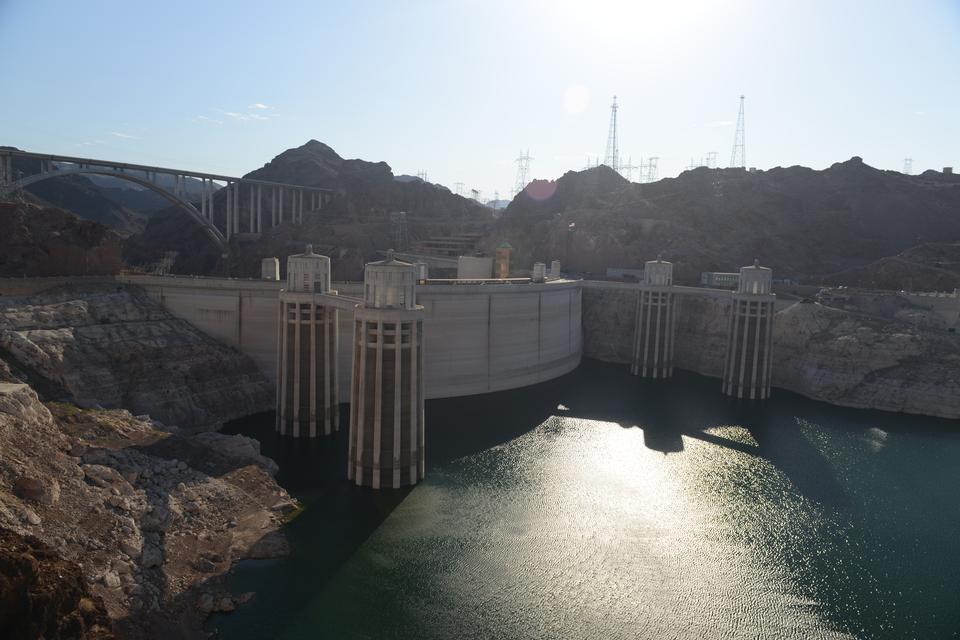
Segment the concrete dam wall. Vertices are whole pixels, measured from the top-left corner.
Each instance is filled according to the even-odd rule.
[[[578,281],[557,280],[544,283],[488,284],[429,284],[418,287],[417,300],[424,308],[424,389],[426,398],[462,396],[518,388],[555,378],[576,369],[581,359],[581,287]],[[168,310],[213,337],[250,355],[270,380],[276,381],[277,328],[280,282],[191,277],[123,275],[118,280],[139,286]],[[338,353],[341,397],[349,397],[353,313],[339,312],[340,341]],[[359,299],[363,291],[361,283],[334,283],[333,288],[343,295]]]

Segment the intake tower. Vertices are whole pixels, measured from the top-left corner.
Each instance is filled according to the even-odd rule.
[[[338,328],[337,292],[330,289],[330,261],[328,257],[314,253],[310,244],[304,253],[287,257],[287,286],[279,293],[278,344],[278,359],[276,429],[282,434],[298,437],[315,437],[320,433],[327,435],[339,429],[337,352],[339,343]]]
[[[658,260],[645,262],[644,281],[639,285],[631,372],[637,376],[653,378],[666,378],[673,375],[673,356],[677,314],[677,297],[674,292],[672,283],[673,263],[663,261],[658,255]]]
[[[424,413],[422,335],[423,307],[416,304],[417,269],[415,265],[394,259],[390,251],[385,260],[367,264],[365,270],[363,303],[356,306],[353,342],[353,372],[351,390],[348,478],[360,485],[376,488],[397,487],[415,484],[424,477]]]
[[[771,382],[771,368],[772,335],[775,295],[771,293],[772,281],[772,269],[760,266],[755,259],[753,266],[741,267],[738,288],[732,295],[732,311],[723,379],[723,393],[737,398],[764,399],[769,398]]]

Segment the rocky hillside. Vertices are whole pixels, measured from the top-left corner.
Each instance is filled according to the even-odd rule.
[[[603,274],[607,267],[638,267],[661,252],[676,264],[676,277],[680,283],[694,283],[702,270],[732,270],[757,258],[774,268],[776,275],[814,280],[900,253],[922,242],[960,242],[960,178],[930,171],[916,177],[874,169],[856,157],[821,171],[799,167],[777,168],[766,171],[700,168],[650,184],[631,184],[604,166],[580,172],[569,172],[555,182],[534,182],[508,206],[490,243],[506,239],[516,248],[516,264],[523,266],[558,257],[570,271]]]
[[[260,455],[257,443],[244,437],[207,433],[191,436],[121,410],[85,410],[66,404],[43,405],[28,384],[0,382],[0,532],[0,617],[0,635],[5,638],[108,638],[110,623],[119,637],[133,639],[202,637],[202,618],[213,610],[229,610],[254,594],[234,595],[224,592],[221,577],[237,559],[274,557],[288,552],[286,541],[276,532],[282,520],[296,505],[271,477],[276,465]]]
[[[284,265],[286,255],[302,252],[304,243],[309,242],[334,257],[334,279],[359,279],[364,262],[375,259],[377,252],[392,248],[395,243],[390,212],[405,211],[408,215],[408,234],[411,243],[419,238],[459,231],[487,228],[493,221],[492,211],[469,199],[455,195],[446,188],[419,180],[397,180],[387,163],[343,158],[327,145],[313,139],[302,146],[285,151],[263,166],[243,177],[327,188],[334,191],[335,198],[320,214],[307,217],[302,226],[287,223],[254,241],[236,241],[237,254],[232,264],[220,265],[218,252],[177,208],[164,210],[153,217],[142,235],[135,239],[136,249],[128,253],[131,263],[154,262],[162,251],[175,250],[181,254],[173,270],[184,273],[207,273],[215,267],[237,276],[258,276],[260,258],[277,255]],[[225,194],[215,196],[217,209],[224,207]],[[245,208],[249,194],[241,192],[241,206]]]
[[[185,322],[172,316],[137,289],[118,286],[92,285],[80,287],[66,287],[27,297],[0,297],[0,357],[6,354],[37,383],[58,390],[62,397],[85,406],[121,407],[181,427],[208,428],[230,419],[273,408],[272,387],[248,357],[215,341]]]
[[[62,559],[54,549],[33,536],[25,536],[0,528],[0,623],[0,636],[9,640],[33,640],[37,638],[73,638],[79,640],[111,640],[115,637],[101,599],[93,596],[78,564]]]
[[[117,273],[122,265],[122,238],[101,224],[88,220],[83,220],[65,210],[17,202],[0,202],[0,263],[0,277],[46,276],[59,275],[104,275]]]
[[[837,309],[809,303],[780,303],[775,319],[773,353],[773,386],[837,405],[954,418],[960,418],[960,336],[948,332],[932,312],[914,305],[883,308],[875,304],[863,308]],[[729,300],[706,296],[686,296],[682,297],[676,340],[675,365],[679,368],[714,377],[722,376],[730,314]],[[584,356],[607,361],[626,363],[630,362],[637,293],[626,288],[584,287],[583,302]]]
[[[880,289],[914,291],[950,291],[960,287],[960,243],[924,243],[893,256],[887,257],[860,267],[849,269],[824,277],[820,282],[827,284],[870,289]]]

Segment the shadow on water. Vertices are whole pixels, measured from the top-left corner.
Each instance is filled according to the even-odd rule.
[[[567,410],[559,411],[553,406],[552,414],[584,419],[614,422],[625,428],[642,429],[645,447],[667,454],[678,453],[684,449],[683,438],[690,438],[765,459],[784,474],[806,499],[832,509],[844,508],[844,495],[833,468],[820,450],[804,434],[802,425],[808,423],[860,431],[875,428],[896,431],[905,429],[903,415],[857,409],[846,409],[811,400],[790,392],[774,390],[774,399],[763,403],[732,399],[721,394],[718,380],[678,370],[672,380],[651,380],[639,379],[626,373],[626,366],[585,360],[576,372],[558,381],[548,404],[558,402]],[[748,432],[756,444],[747,443],[710,432],[713,427],[740,426]],[[938,422],[924,417],[924,423]]]
[[[720,393],[720,381],[680,371],[669,381],[643,381],[630,375],[624,366],[585,360],[575,372],[537,386],[473,397],[431,400],[426,403],[427,473],[454,460],[486,450],[525,434],[553,416],[610,422],[624,429],[641,429],[645,446],[669,456],[683,451],[685,437],[767,460],[787,477],[801,495],[829,509],[845,508],[844,490],[823,451],[803,432],[806,423],[861,432],[879,428],[887,431],[916,430],[902,415],[838,408],[775,389],[773,400],[762,404],[731,400]],[[279,463],[278,482],[300,500],[305,509],[284,528],[294,552],[286,559],[241,563],[231,574],[228,585],[233,592],[256,591],[253,613],[211,618],[211,625],[228,637],[282,637],[285,620],[294,620],[412,490],[374,491],[353,486],[346,479],[348,413],[342,405],[340,433],[328,438],[295,440],[275,434],[272,413],[249,417],[226,425],[224,431],[258,438],[263,453]],[[712,432],[714,427],[743,426],[755,444]],[[923,418],[924,428],[937,430],[939,421]]]

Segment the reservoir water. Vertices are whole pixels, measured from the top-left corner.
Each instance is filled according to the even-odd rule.
[[[240,563],[227,581],[231,591],[256,591],[254,601],[208,623],[224,638],[477,638],[545,639],[562,638],[960,638],[960,422],[833,407],[778,390],[767,403],[755,407],[722,397],[717,380],[682,373],[668,381],[640,381],[621,366],[586,361],[577,371],[556,381],[517,391],[427,403],[427,479],[413,490],[374,492],[346,482],[346,424],[336,438],[311,442],[276,437],[271,414],[229,424],[229,430],[260,438],[263,452],[280,463],[278,481],[304,504],[304,511],[285,527],[294,552],[286,559]]]

